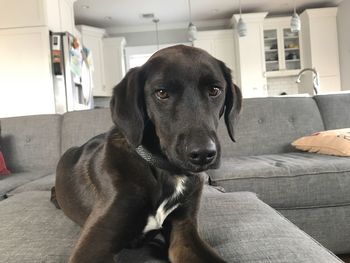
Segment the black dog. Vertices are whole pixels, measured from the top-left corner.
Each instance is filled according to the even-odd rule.
[[[241,106],[241,92],[232,82],[230,71],[223,63],[202,50],[185,46],[175,46],[158,51],[141,67],[130,70],[120,84],[115,87],[110,106],[115,127],[108,132],[92,139],[82,146],[70,149],[63,155],[58,165],[56,183],[53,197],[68,217],[83,227],[81,234],[70,257],[70,262],[78,263],[101,262],[113,262],[113,257],[124,248],[136,243],[146,237],[149,232],[160,229],[164,235],[168,245],[168,257],[171,262],[206,262],[210,263],[225,262],[199,236],[197,230],[197,212],[203,183],[199,173],[208,169],[218,168],[220,161],[220,146],[216,133],[219,118],[224,115],[229,134],[233,141],[233,125]]]

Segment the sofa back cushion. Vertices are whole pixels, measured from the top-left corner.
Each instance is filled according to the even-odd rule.
[[[61,115],[36,115],[34,116],[28,116],[7,118],[1,119],[2,135],[2,151],[5,157],[7,166],[12,172],[30,171],[37,170],[49,172],[54,172],[60,155],[60,139],[61,119]]]
[[[63,115],[62,130],[62,141],[61,154],[71,147],[75,146],[79,146],[83,144],[91,138],[99,134],[107,132],[111,128],[113,124],[111,118],[110,109],[94,109],[93,110],[89,110],[69,112]]]
[[[222,148],[222,158],[229,157],[280,153],[295,151],[290,145],[295,139],[324,129],[321,116],[315,101],[310,97],[268,97],[266,98],[251,98],[243,100],[242,111],[235,129],[235,135],[236,143],[232,142],[228,135],[223,121],[221,121],[218,132]]]
[[[325,127],[326,130],[345,128],[350,128],[350,93],[343,93],[339,94],[321,95],[314,96],[322,116]]]

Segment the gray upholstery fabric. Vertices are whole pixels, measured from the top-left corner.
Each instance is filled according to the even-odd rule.
[[[236,124],[235,135],[236,143],[233,143],[228,136],[223,120],[220,123],[218,132],[221,143],[223,153],[223,157],[243,156],[278,153],[294,151],[290,145],[291,142],[298,138],[324,129],[320,113],[314,100],[310,97],[272,97],[268,98],[258,98],[244,99],[242,111],[237,126]]]
[[[199,217],[199,222],[200,232],[217,251],[221,255],[229,262],[241,262],[252,263],[250,262],[268,263],[275,262],[284,263],[318,263],[341,262],[328,251],[286,219],[280,216],[277,212],[267,205],[256,198],[253,193],[242,193],[208,194],[203,196]]]
[[[42,177],[48,174],[50,172],[44,171],[38,171],[34,172],[26,172],[12,173],[9,175],[2,177],[0,177],[0,200],[2,200],[7,193],[14,189],[18,187],[34,180]]]
[[[55,174],[50,174],[46,176],[45,176],[27,183],[23,184],[11,191],[7,193],[7,196],[12,196],[12,195],[28,191],[51,191],[51,189],[55,184]]]
[[[296,227],[280,216],[271,208],[257,199],[253,193],[208,194],[203,197],[199,217],[200,234],[229,262],[269,262],[308,263],[313,262],[322,263],[341,262],[329,252]],[[80,230],[77,226],[64,216],[61,210],[57,210],[49,201],[50,193],[45,191],[20,193],[0,202],[0,236],[5,238],[0,238],[0,262],[14,263],[23,262],[66,262],[67,258]],[[124,259],[117,262],[133,263],[144,262],[163,262],[150,258],[148,251],[144,248],[140,251],[124,250],[119,259]]]
[[[68,149],[73,146],[80,146],[93,137],[99,134],[107,132],[111,128],[113,124],[111,118],[110,109],[96,109],[94,110],[87,110],[81,111],[69,112],[63,115],[62,132],[62,154]]]
[[[326,130],[344,128],[350,128],[350,93],[343,93],[341,94],[324,95],[320,95],[314,96],[320,110],[324,123]]]
[[[278,211],[281,213],[296,225],[321,243],[321,244],[337,254],[349,254],[350,248],[350,225],[349,221],[350,215],[350,204],[347,205],[327,207],[296,209],[284,209]]]
[[[33,262],[65,263],[70,252],[70,249],[75,241],[80,229],[76,225],[63,215],[62,211],[55,208],[53,204],[49,202],[50,192],[45,192],[27,192],[16,195],[0,202],[0,237],[0,262],[14,263],[21,262],[35,263]]]
[[[1,119],[2,131],[2,149],[6,158],[6,163],[9,169],[14,172],[42,170],[54,171],[60,155],[60,143],[61,115],[35,115],[37,116],[32,116],[8,118]]]
[[[286,153],[284,154],[252,156],[246,157],[225,158],[222,162],[220,169],[209,171],[212,184],[224,187],[226,192],[243,191],[251,191],[257,193],[260,199],[275,208],[291,208],[306,207],[329,206],[350,204],[350,158],[346,157],[339,157],[308,153]]]

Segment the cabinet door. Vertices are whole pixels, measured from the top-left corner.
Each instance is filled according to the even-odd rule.
[[[43,0],[1,0],[0,5],[1,5],[0,12],[0,28],[12,28],[23,27],[44,26],[46,21],[45,20],[45,14],[46,10],[45,9]]]
[[[300,70],[301,68],[300,44],[299,37],[299,33],[297,32],[291,32],[290,28],[283,28],[281,33],[284,35],[282,36],[283,42],[283,50],[282,55],[283,53],[284,69],[287,70]]]
[[[279,71],[281,68],[279,49],[278,32],[277,28],[275,29],[268,29],[264,30],[264,39],[265,59],[266,71],[268,72]]]
[[[89,48],[92,53],[93,63],[94,67],[93,72],[93,95],[96,96],[105,96],[106,88],[104,78],[103,52],[102,41],[102,39],[98,37],[89,35],[84,33],[83,38],[83,44],[88,48]]]
[[[60,16],[61,26],[61,31],[67,31],[71,33],[72,34],[74,34],[74,24],[75,26],[74,19],[73,8],[73,4],[71,0],[60,0],[60,12],[61,18]]]
[[[106,88],[105,92],[105,96],[111,96],[113,88],[121,81],[125,74],[124,50],[124,41],[119,38],[103,38],[104,68],[105,84]]]
[[[0,30],[0,117],[55,113],[55,108],[51,70],[51,64],[49,36],[49,31],[47,27],[32,27],[34,28],[12,29],[8,29]]]
[[[218,39],[214,40],[213,46],[214,56],[218,59],[222,61],[233,71],[235,70],[235,60],[234,49],[235,51],[234,45],[234,41],[233,36],[232,38]]]
[[[232,30],[216,30],[212,31],[203,31],[198,33],[198,39],[194,41],[194,46],[203,49],[216,58],[222,61],[233,71],[235,70],[235,48],[233,35]]]

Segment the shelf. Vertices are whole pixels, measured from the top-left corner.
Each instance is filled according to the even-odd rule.
[[[268,64],[278,63],[280,61],[276,60],[278,61],[264,61]]]
[[[297,39],[300,37],[298,36],[293,36],[291,37],[284,37],[285,40],[292,40]]]
[[[285,51],[295,51],[300,50],[300,48],[285,48]]]
[[[286,62],[300,62],[300,59],[285,59]]]
[[[277,49],[268,49],[270,50],[265,50],[265,52],[277,52],[279,50]]]
[[[277,41],[277,38],[264,38],[264,41]]]

